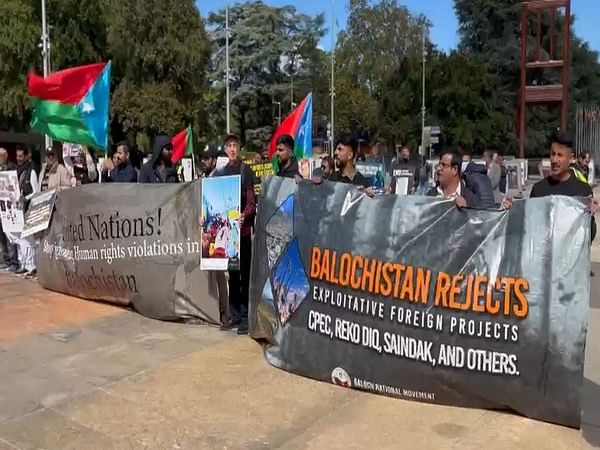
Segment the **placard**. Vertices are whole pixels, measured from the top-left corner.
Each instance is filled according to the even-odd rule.
[[[20,189],[17,171],[4,171],[0,173],[0,217],[2,221],[3,232],[8,233],[21,233],[24,224],[24,220],[22,206],[20,199]]]
[[[21,237],[26,237],[47,229],[50,222],[56,198],[56,190],[52,190],[36,194],[30,200],[28,209],[24,217],[24,225]]]
[[[239,270],[240,264],[240,229],[239,222],[241,210],[241,178],[239,174],[232,176],[226,176],[203,178],[202,183],[201,216],[202,220],[201,235],[201,270]]]

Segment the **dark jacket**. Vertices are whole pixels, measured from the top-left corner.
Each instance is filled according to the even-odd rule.
[[[487,174],[487,168],[483,165],[472,162],[467,166],[462,177],[466,190],[473,194],[473,206],[471,206],[467,199],[467,203],[469,207],[481,209],[492,209],[497,207],[491,181]]]
[[[485,166],[471,162],[466,168],[461,181],[461,195],[466,201],[468,207],[475,209],[492,209],[497,208],[490,180],[487,175],[487,170]],[[427,196],[438,196],[437,187],[434,187],[427,192]]]
[[[136,183],[138,180],[138,174],[135,168],[131,164],[130,162],[126,162],[128,163],[122,167],[121,166],[117,166],[112,169],[106,178],[102,178],[104,182],[133,183]]]
[[[162,183],[157,166],[160,158],[160,154],[163,148],[171,142],[169,136],[165,135],[157,135],[154,140],[152,155],[151,159],[141,167],[139,178],[139,183]],[[173,165],[165,168],[166,174],[166,183],[178,183],[179,179],[176,171],[176,167]]]
[[[293,178],[297,175],[299,175],[299,167],[297,159],[293,156],[290,161],[290,165],[286,168],[282,166],[279,167],[279,172],[278,170],[277,176],[289,178]]]

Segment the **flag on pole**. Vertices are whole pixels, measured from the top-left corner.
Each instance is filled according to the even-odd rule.
[[[185,157],[189,157],[193,155],[193,147],[192,130],[191,125],[171,138],[171,142],[173,147],[172,156],[172,163],[174,164],[180,160]]]
[[[312,157],[312,93],[309,93],[295,109],[284,120],[274,133],[271,141],[268,155],[273,162],[276,173],[278,169],[278,163],[277,158],[274,158],[276,151],[276,142],[279,136],[287,134],[293,137],[295,142],[294,155],[298,160]]]
[[[111,61],[70,68],[53,73],[46,77],[30,73],[27,80],[28,94],[32,100],[32,113],[31,128],[60,141],[85,145],[93,148],[108,149],[108,139],[109,99],[111,65]]]

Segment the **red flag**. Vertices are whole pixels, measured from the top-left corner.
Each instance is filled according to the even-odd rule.
[[[287,134],[295,138],[297,135],[305,108],[308,96],[285,118],[285,119],[277,129],[272,137],[269,149],[269,159],[272,159],[274,154],[276,153],[276,142],[278,137],[282,135]]]
[[[172,163],[174,164],[183,158],[187,156],[191,156],[193,153],[192,130],[190,125],[188,127],[172,137],[171,142],[173,147],[172,156]]]

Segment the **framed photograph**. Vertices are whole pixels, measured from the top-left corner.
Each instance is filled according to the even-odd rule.
[[[241,178],[240,175],[202,178],[201,207],[201,270],[240,270],[240,229],[239,222],[241,211]]]

